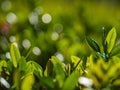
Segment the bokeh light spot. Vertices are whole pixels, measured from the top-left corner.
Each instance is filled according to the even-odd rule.
[[[9,0],[5,0],[1,3],[1,7],[3,11],[7,11],[11,9],[12,5],[10,1]]]
[[[56,56],[57,58],[63,62],[64,60],[64,58],[62,54],[58,52],[57,51]]]
[[[36,12],[32,12],[29,16],[29,20],[32,25],[34,25],[38,24],[38,14]]]
[[[10,88],[10,85],[4,78],[0,77],[0,83],[4,85],[6,88]]]
[[[11,60],[10,52],[6,52],[6,58]]]
[[[53,28],[55,32],[56,31],[59,33],[63,31],[63,25],[61,24],[55,24]]]
[[[57,40],[59,38],[59,34],[57,32],[53,32],[52,34],[52,38],[51,36],[52,40]]]
[[[24,39],[22,43],[22,44],[25,49],[29,49],[31,45],[30,41],[28,39]]]
[[[46,24],[51,22],[52,18],[50,14],[44,14],[42,17],[42,18],[43,23],[47,23]]]
[[[87,87],[91,87],[93,84],[93,80],[85,77],[80,77],[78,80],[78,82],[82,85]]]
[[[41,15],[43,12],[44,11],[42,7],[36,7],[34,11],[39,15]]]
[[[10,36],[9,39],[10,42],[15,42],[16,39],[15,36]]]
[[[7,14],[6,19],[8,23],[13,24],[17,22],[17,16],[13,13],[11,12]]]
[[[41,50],[37,47],[34,47],[33,49],[33,53],[36,55],[40,55],[41,54]]]

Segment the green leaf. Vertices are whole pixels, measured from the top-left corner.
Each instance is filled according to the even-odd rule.
[[[1,74],[4,69],[2,68],[7,68],[7,62],[5,60],[1,60],[0,63],[0,76]]]
[[[84,70],[83,65],[82,59],[80,59],[80,58],[75,56],[71,56],[72,64],[73,64],[72,71],[77,70],[79,70],[81,74],[82,74]]]
[[[75,88],[77,84],[79,76],[79,72],[77,71],[76,71],[72,73],[65,81],[63,85],[62,90],[75,90]]]
[[[40,80],[40,84],[45,87],[47,87],[48,90],[54,90],[55,84],[55,82],[52,78],[48,77],[42,77]]]
[[[28,63],[27,61],[27,68],[26,73],[33,73],[39,78],[43,76],[43,71],[41,66],[37,63],[33,61],[29,61]]]
[[[80,60],[80,58],[76,56],[71,56],[72,63],[76,64],[75,65],[76,67],[76,65]]]
[[[58,81],[59,85],[60,88],[63,84],[65,77],[66,72],[65,74],[65,68],[63,64],[57,57],[53,56],[52,57],[51,59],[50,59],[53,64],[53,71],[55,72],[56,76],[56,80]]]
[[[49,60],[48,60],[45,71],[44,70],[44,74],[46,77],[51,75],[53,71],[53,65],[51,61]]]
[[[106,38],[107,46],[108,44],[107,49],[108,53],[110,53],[114,46],[116,39],[116,29],[114,28],[112,28],[108,33]]]
[[[98,43],[96,43],[98,42],[93,39],[89,37],[86,38],[86,39],[91,48],[97,52],[100,52],[100,48]]]
[[[15,90],[20,90],[20,83],[21,79],[20,78],[21,74],[19,70],[20,69],[15,69],[13,76],[13,80],[14,84],[13,87],[14,85]]]
[[[66,71],[68,75],[69,76],[71,72],[71,66],[72,65],[68,64],[66,66]]]
[[[27,66],[26,61],[24,57],[21,57],[19,61],[19,67],[20,71],[25,71],[26,69],[26,64]]]
[[[31,73],[29,73],[29,75],[28,73],[22,81],[21,85],[21,89],[18,90],[34,90],[32,88],[35,82],[35,78],[33,74]]]
[[[11,43],[10,53],[13,64],[13,65],[16,69],[17,67],[18,62],[21,57],[19,50],[14,43],[12,45]]]

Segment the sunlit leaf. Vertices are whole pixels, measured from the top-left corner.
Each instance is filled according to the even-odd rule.
[[[0,63],[0,74],[1,76],[1,72],[4,70],[2,69],[7,67],[7,62],[5,60],[1,60]]]
[[[75,67],[80,60],[80,58],[76,56],[71,56],[72,63],[73,63]]]
[[[16,69],[17,67],[18,62],[21,57],[19,50],[14,43],[12,45],[11,43],[10,53],[13,64]]]
[[[76,71],[72,73],[65,81],[63,85],[62,90],[75,90],[75,88],[77,84],[79,76],[79,72],[77,71]]]
[[[15,69],[13,76],[13,80],[14,84],[13,87],[16,89],[14,90],[19,90],[20,88],[20,82],[21,84],[20,79],[20,74],[21,76],[19,69]]]
[[[116,39],[116,30],[117,29],[113,28],[108,32],[108,34],[106,38],[107,46],[108,44],[107,49],[108,53],[110,53],[114,46]]]
[[[86,38],[86,39],[91,48],[97,52],[100,52],[100,48],[98,43],[96,43],[98,42],[89,37]]]
[[[26,75],[22,82],[21,89],[22,90],[32,90],[32,87],[35,81],[34,75],[31,73],[27,75]]]

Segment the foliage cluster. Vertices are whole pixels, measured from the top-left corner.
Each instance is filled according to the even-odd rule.
[[[0,63],[0,76],[1,89],[18,90],[57,90],[55,89],[62,90],[104,90],[106,89],[111,90],[115,90],[120,88],[120,71],[119,73],[120,67],[120,60],[119,56],[120,48],[120,44],[115,45],[116,41],[116,30],[117,29],[113,28],[108,32],[107,36],[104,31],[103,36],[102,49],[99,45],[98,42],[93,39],[89,37],[85,37],[89,45],[95,52],[94,54],[91,53],[89,57],[84,56],[80,58],[76,56],[71,56],[70,62],[69,63],[63,62],[56,57],[57,56],[53,56],[48,60],[47,64],[44,69],[36,62],[33,60],[27,60],[26,57],[22,56],[20,52],[16,43],[12,43],[10,46],[10,55],[11,59],[7,61],[5,60],[1,60]]]

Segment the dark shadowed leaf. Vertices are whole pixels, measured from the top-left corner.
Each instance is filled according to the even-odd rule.
[[[98,43],[96,42],[98,41],[96,41],[90,37],[87,37],[86,39],[91,48],[97,52],[100,52],[100,48]]]
[[[43,77],[39,80],[41,80],[40,84],[43,86],[48,86],[46,87],[50,90],[54,90],[55,83],[53,79],[49,77]]]

